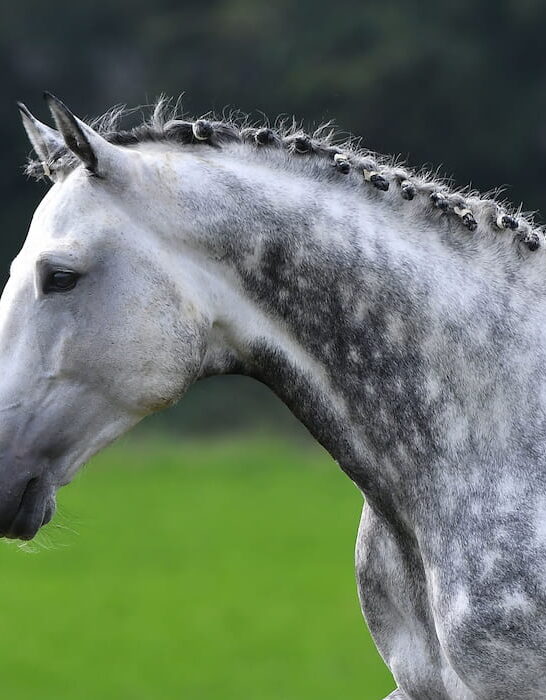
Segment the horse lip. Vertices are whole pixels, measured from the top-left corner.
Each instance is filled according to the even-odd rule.
[[[52,519],[55,509],[55,501],[54,490],[48,480],[41,477],[35,477],[29,481],[23,493],[19,507],[11,523],[3,535],[9,539],[31,540],[41,527]]]

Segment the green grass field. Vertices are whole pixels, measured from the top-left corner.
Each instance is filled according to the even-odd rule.
[[[95,459],[71,485],[60,492],[60,513],[30,549],[0,540],[0,660],[2,697],[12,700],[147,700],[181,698],[195,700],[380,700],[394,685],[375,650],[360,615],[353,574],[353,548],[361,506],[360,494],[323,451],[265,439],[181,443],[142,438],[120,443]]]

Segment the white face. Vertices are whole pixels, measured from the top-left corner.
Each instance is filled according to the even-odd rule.
[[[54,185],[36,210],[25,245],[13,263],[10,278],[0,300],[0,360],[3,369],[0,382],[0,535],[30,539],[53,514],[55,489],[68,482],[79,466],[97,451],[138,422],[144,416],[177,400],[198,374],[203,358],[207,325],[192,298],[191,282],[181,283],[172,268],[172,260],[148,228],[150,216],[137,185],[116,185],[88,175],[80,166],[63,181]]]

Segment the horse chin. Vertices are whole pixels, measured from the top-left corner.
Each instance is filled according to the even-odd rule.
[[[16,514],[8,528],[0,535],[10,539],[18,539],[26,541],[33,539],[41,527],[47,524],[52,518],[55,512],[56,507],[55,488],[42,477],[37,477],[29,482],[24,492]]]

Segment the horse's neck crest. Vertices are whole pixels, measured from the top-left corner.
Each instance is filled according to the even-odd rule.
[[[124,111],[113,110],[97,120],[93,126],[109,141],[118,145],[135,145],[148,142],[176,143],[181,145],[200,144],[218,147],[230,143],[243,143],[254,149],[276,149],[284,151],[289,158],[299,159],[312,158],[328,163],[342,178],[357,172],[356,184],[361,178],[361,186],[370,188],[380,196],[384,193],[396,191],[402,200],[421,204],[423,215],[448,217],[472,233],[480,225],[494,229],[513,231],[515,238],[533,252],[544,244],[544,233],[542,228],[535,225],[531,217],[492,198],[483,197],[469,190],[455,190],[426,172],[417,172],[402,166],[393,159],[356,147],[354,139],[342,144],[335,144],[336,133],[330,124],[322,125],[310,135],[303,132],[296,123],[280,123],[278,128],[248,126],[246,122],[205,119],[189,120],[178,117],[176,106],[172,110],[168,100],[159,100],[149,120],[130,130],[121,130],[118,125]],[[65,147],[53,152],[48,161],[31,159],[27,166],[27,173],[37,178],[50,177],[52,172],[69,171],[79,162],[72,152]]]

